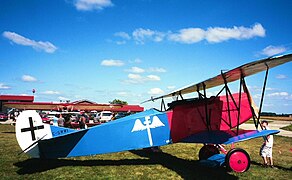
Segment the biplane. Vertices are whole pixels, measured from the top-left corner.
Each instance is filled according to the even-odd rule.
[[[262,130],[260,123],[260,114],[262,107],[269,69],[277,66],[292,61],[292,54],[287,55],[277,56],[248,63],[226,72],[221,72],[219,75],[202,82],[185,87],[159,97],[151,98],[143,103],[161,99],[161,110],[151,109],[87,129],[77,130],[54,126],[42,123],[40,116],[34,110],[23,111],[19,116],[16,123],[16,137],[23,152],[35,158],[59,158],[68,157],[85,156],[146,148],[166,145],[179,142],[188,143],[202,143],[204,145],[199,152],[199,160],[213,160],[236,172],[243,172],[248,170],[250,165],[250,158],[248,154],[245,150],[238,148],[232,148],[228,151],[224,149],[225,145],[278,133],[280,131],[274,130]],[[262,90],[262,94],[259,109],[255,106],[250,93],[246,84],[245,78],[262,71],[266,71]],[[244,130],[240,129],[239,125],[247,121],[252,118],[255,125],[255,130]],[[216,96],[207,97],[206,90],[216,86],[223,86]],[[239,81],[239,89],[237,93],[232,93],[228,84],[234,81]],[[183,96],[190,93],[198,94],[196,98],[186,99]],[[174,97],[174,101],[166,105],[164,100],[169,97]]]

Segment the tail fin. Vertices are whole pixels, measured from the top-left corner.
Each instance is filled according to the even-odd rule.
[[[38,141],[42,140],[43,139],[48,139],[52,138],[52,132],[49,124],[44,124],[39,114],[34,110],[26,110],[28,111],[23,111],[18,117],[17,119],[15,128],[17,141],[23,152],[27,153],[31,156],[37,158],[41,155],[39,155]]]

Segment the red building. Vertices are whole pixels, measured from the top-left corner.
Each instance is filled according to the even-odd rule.
[[[87,100],[83,100],[72,102],[64,103],[42,102],[33,102],[33,96],[14,96],[16,97],[12,100],[8,100],[2,103],[6,108],[14,108],[24,110],[40,110],[61,111],[94,111],[92,110],[99,111],[106,111],[104,110],[115,112],[140,112],[144,110],[144,108],[138,105],[118,105],[104,104],[100,104]],[[7,97],[3,97],[3,99],[7,98],[10,99]],[[16,98],[19,97],[19,99]]]
[[[4,106],[5,103],[12,103],[10,102],[17,103],[32,103],[34,100],[34,96],[17,95],[0,95],[0,112],[7,112],[7,107]]]

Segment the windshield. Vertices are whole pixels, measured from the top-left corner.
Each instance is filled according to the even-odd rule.
[[[111,116],[113,114],[111,113],[104,113],[101,115],[106,116]]]

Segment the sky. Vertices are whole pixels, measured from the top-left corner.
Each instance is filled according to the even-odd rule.
[[[1,0],[0,8],[0,94],[32,95],[32,89],[35,89],[35,102],[56,102],[67,100],[72,101],[86,99],[100,103],[107,103],[115,99],[120,99],[126,101],[130,104],[139,104],[153,96],[159,96],[192,83],[197,83],[218,75],[223,70],[229,70],[249,62],[280,54],[290,54],[292,47],[292,0],[253,0],[241,1],[225,0],[221,1],[205,0],[95,0],[59,0],[55,1],[47,0]],[[270,69],[264,102],[263,112],[292,113],[292,62]],[[264,72],[245,79],[256,103],[260,101],[261,88],[263,84]],[[160,107],[160,101],[141,104],[146,109],[153,107]],[[218,89],[208,89],[208,95],[215,95]],[[239,85],[232,85],[232,90],[237,93]]]

